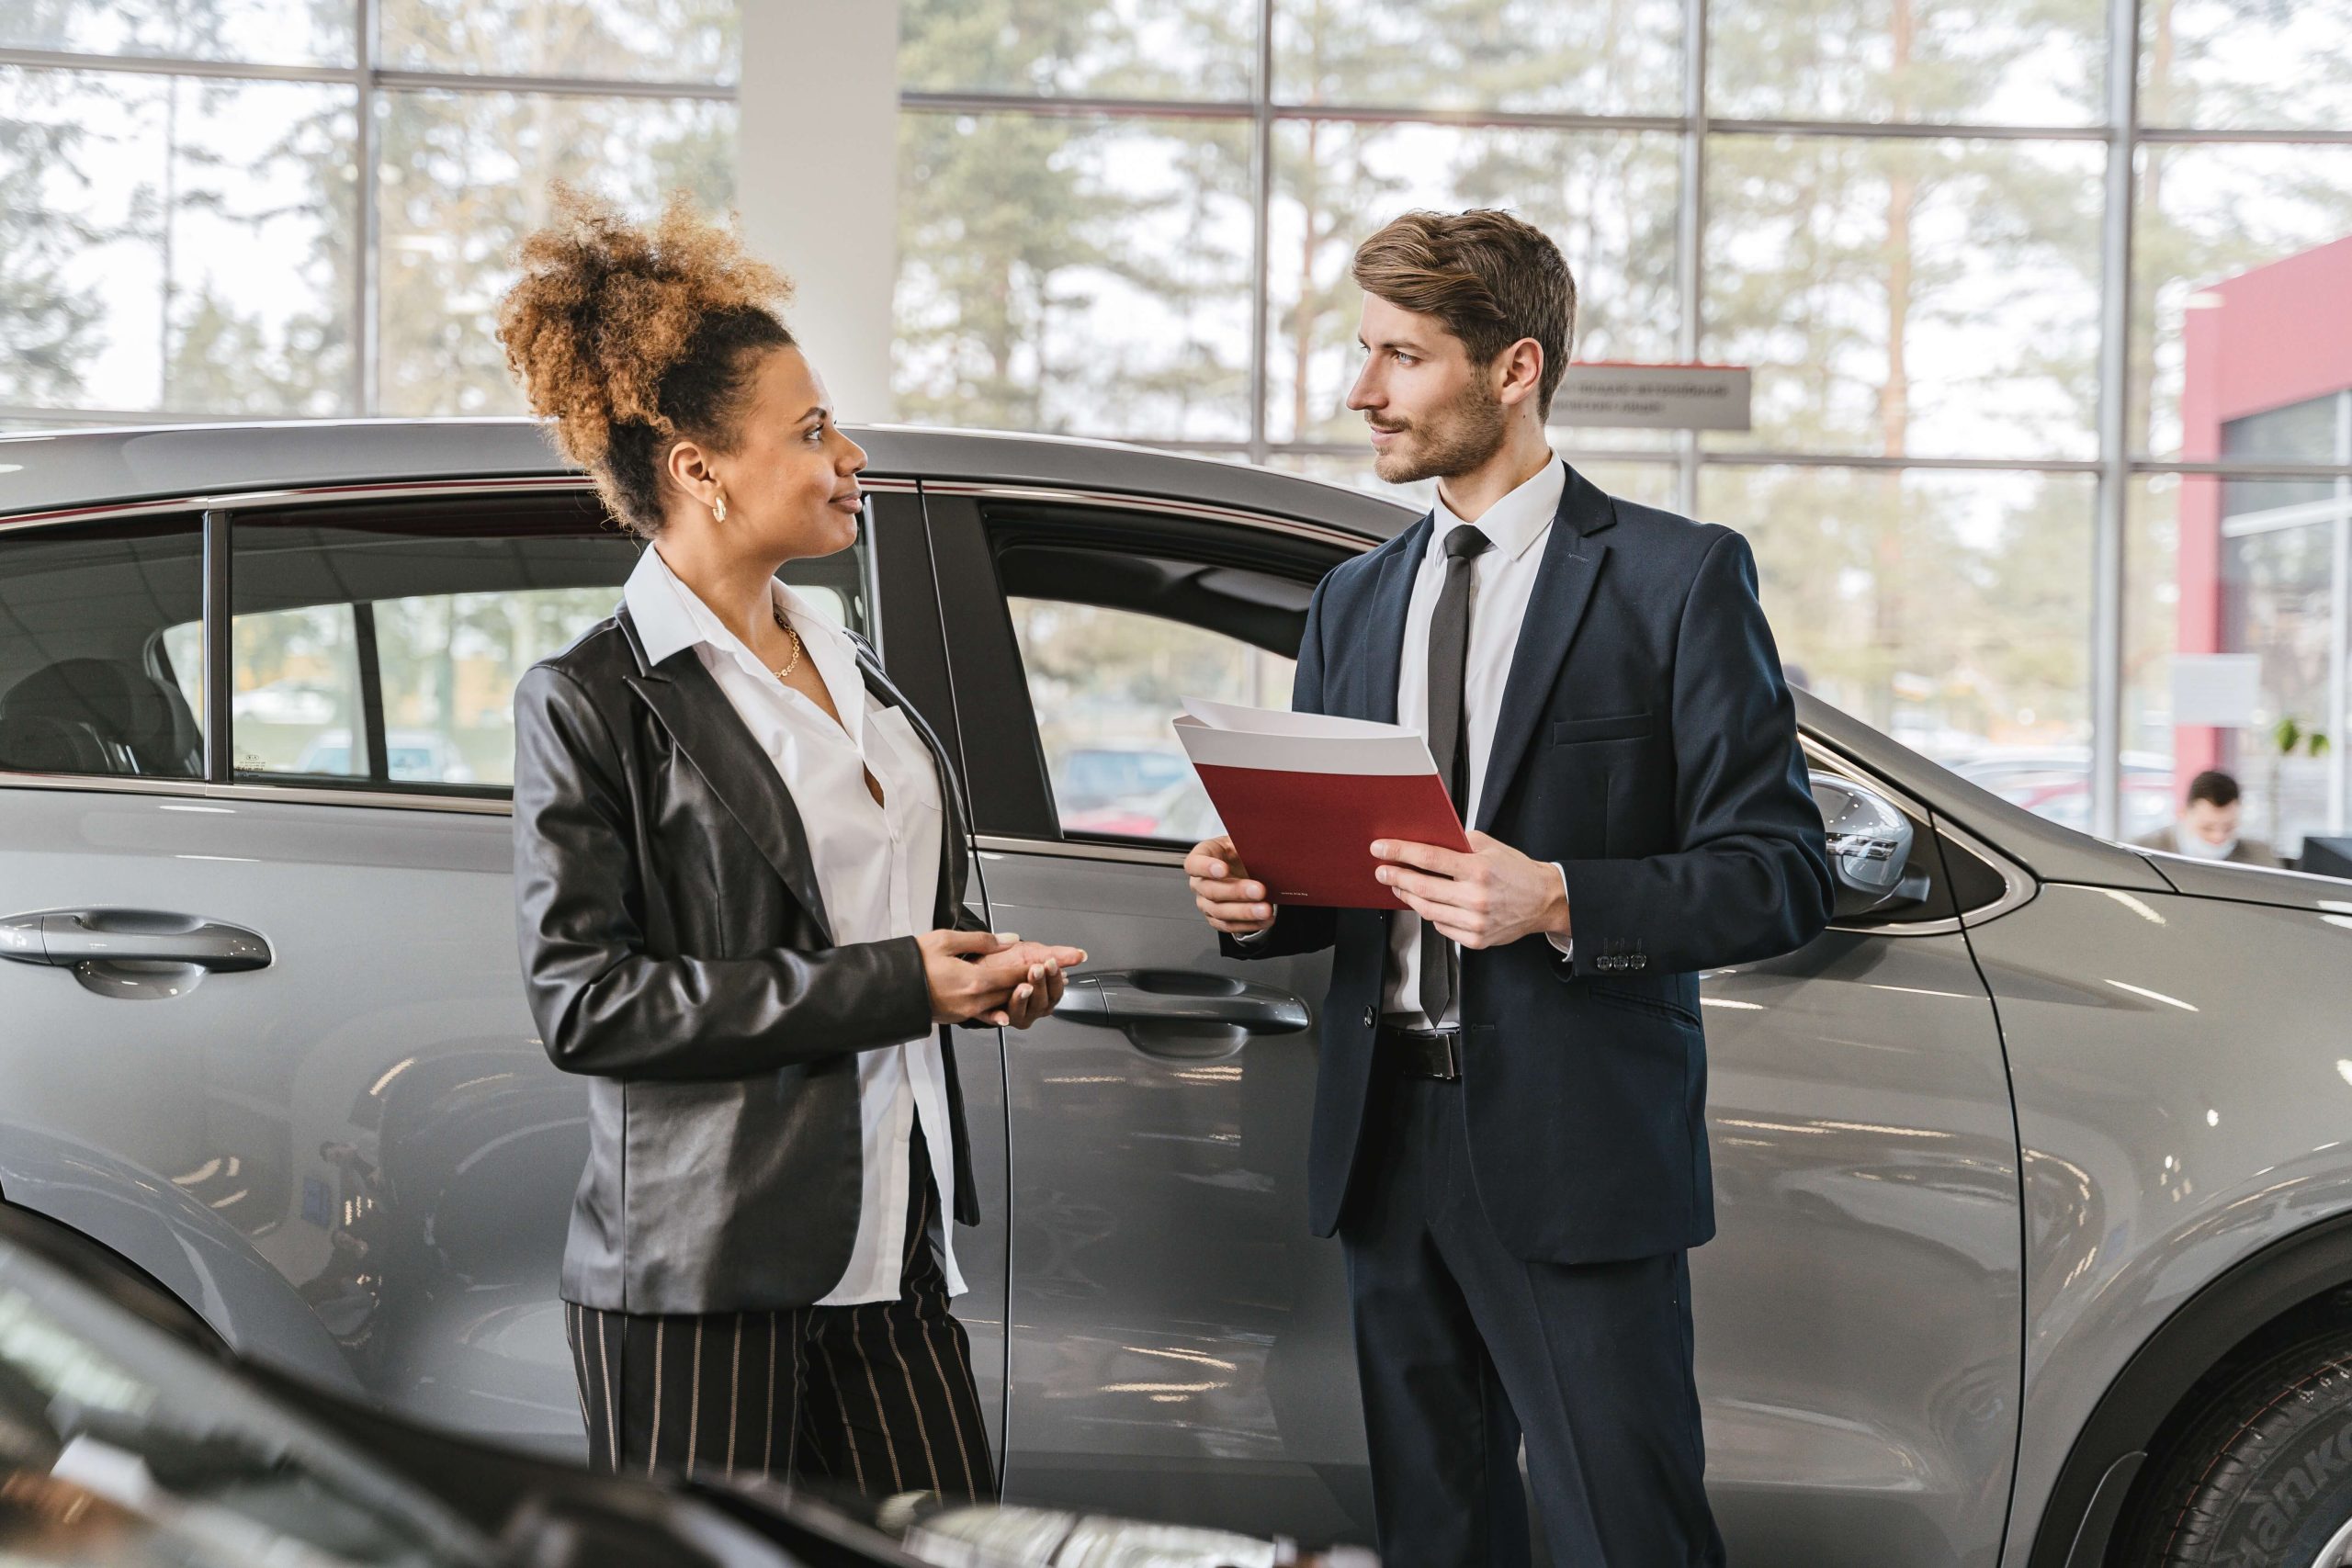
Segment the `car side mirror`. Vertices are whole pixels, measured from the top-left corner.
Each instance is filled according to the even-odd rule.
[[[1908,871],[1915,833],[1911,819],[1881,792],[1839,775],[1815,771],[1809,773],[1809,784],[1822,816],[1837,897],[1834,918],[1841,919],[1925,901],[1929,886],[1928,876]]]

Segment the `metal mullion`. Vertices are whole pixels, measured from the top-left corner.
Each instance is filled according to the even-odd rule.
[[[1671,449],[1582,447],[1559,440],[1559,432],[1569,427],[1548,427],[1555,449],[1566,457],[1586,461],[1638,464],[1664,468],[1674,466],[1678,456]],[[1335,457],[1371,459],[1371,446],[1363,442],[1270,442],[1268,457]],[[1205,448],[1214,445],[1203,442],[1197,446]]]
[[[561,77],[378,69],[372,73],[376,86],[389,90],[473,92],[506,92],[552,96],[733,101],[738,90],[732,84],[644,81],[609,78]]]
[[[2288,480],[2330,480],[2352,475],[2352,463],[2264,461],[2255,460],[2182,461],[2133,459],[2129,466],[2134,474],[2153,473],[2244,479]]]
[[[732,101],[737,92],[736,85],[712,82],[670,82],[627,79],[379,69],[372,64],[372,36],[363,28],[374,7],[362,0],[363,24],[353,65],[288,65],[174,56],[116,55],[0,47],[0,66],[88,73],[188,76],[214,79],[373,85],[380,89],[530,93],[558,96]]]
[[[1040,96],[978,92],[941,92],[901,90],[899,101],[902,112],[959,113],[1017,113],[1041,117],[1187,118],[1229,120],[1253,119],[1261,106],[1246,101],[1181,100],[1077,96]]]
[[[2212,130],[2186,128],[2142,128],[2135,131],[2135,140],[2142,144],[2200,145],[2243,143],[2352,145],[2352,129],[2278,129]]]
[[[1678,196],[1678,286],[1681,295],[1677,339],[1679,355],[1686,364],[1698,361],[1703,328],[1702,293],[1704,278],[1702,258],[1704,233],[1707,118],[1705,80],[1708,63],[1708,0],[1685,0],[1684,123],[1679,150],[1681,182]],[[1697,431],[1678,432],[1676,446],[1676,509],[1687,517],[1698,514],[1701,442]]]
[[[2232,513],[2222,519],[2221,531],[2222,537],[2245,537],[2336,522],[2345,503],[2336,496],[2325,500]],[[2346,481],[2340,478],[2335,482],[2340,488]]]
[[[362,417],[373,414],[379,405],[379,375],[380,335],[378,304],[378,252],[380,239],[379,151],[376,131],[377,88],[372,78],[376,40],[377,0],[354,0],[355,51],[360,75],[355,157],[357,178],[355,198],[353,249],[352,410]]]
[[[1711,122],[1711,130],[1722,135],[1871,138],[1893,140],[2046,141],[2103,141],[2109,139],[2108,130],[2100,126],[2042,126],[1906,121],[1899,122],[1779,119],[1718,119]]]
[[[2120,796],[2128,504],[2132,474],[2128,434],[2135,137],[2138,117],[2139,0],[2109,0],[2108,135],[2101,246],[2101,333],[2098,362],[2098,473],[2092,557],[2092,832],[2111,839],[2118,831]]]
[[[163,56],[110,55],[25,49],[0,49],[0,65],[72,72],[189,76],[216,79],[352,85],[364,79],[356,67],[277,65]]]
[[[1454,109],[1367,105],[1275,104],[1272,107],[1275,118],[1368,124],[1397,123],[1435,125],[1456,129],[1583,130],[1679,130],[1687,124],[1684,115],[1611,115],[1566,112]]]
[[[1258,0],[1258,61],[1252,110],[1253,247],[1251,336],[1248,381],[1250,400],[1249,453],[1250,462],[1264,464],[1268,449],[1266,411],[1270,344],[1271,207],[1273,185],[1272,102],[1274,0]]]
[[[2329,673],[2329,709],[2325,730],[2329,739],[2327,829],[2332,837],[2346,831],[2348,784],[2346,729],[2347,708],[2352,706],[2352,475],[2339,476],[2335,485],[2336,512],[2332,526]],[[2352,464],[2352,389],[2336,393],[2336,458]]]
[[[1727,450],[1709,448],[1700,452],[1701,466],[1755,467],[1811,467],[1894,470],[1917,468],[1955,471],[2012,471],[2097,474],[2102,469],[2096,459],[1975,457],[1855,454],[1846,455],[1761,450]]]

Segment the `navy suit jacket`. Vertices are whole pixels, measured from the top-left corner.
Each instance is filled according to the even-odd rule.
[[[1697,1246],[1713,1235],[1711,1167],[1704,1126],[1706,1067],[1696,972],[1789,953],[1823,931],[1834,899],[1820,818],[1808,788],[1791,696],[1758,601],[1752,553],[1738,533],[1607,496],[1571,468],[1514,651],[1475,826],[1535,858],[1563,863],[1573,923],[1572,960],[1539,935],[1462,955],[1459,1008],[1465,1034],[1461,1103],[1477,1194],[1497,1234],[1517,1256],[1567,1264],[1645,1257]],[[1388,957],[1387,913],[1293,906],[1256,942],[1222,943],[1229,957],[1264,957],[1334,948],[1310,1152],[1309,1213],[1318,1235],[1338,1228],[1353,1171],[1383,1152],[1364,1148],[1363,1132]],[[1433,525],[1429,515],[1395,540],[1333,570],[1317,589],[1305,626],[1294,694],[1295,709],[1394,722],[1404,625],[1413,581]]]

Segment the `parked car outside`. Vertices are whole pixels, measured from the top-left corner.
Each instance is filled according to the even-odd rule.
[[[300,631],[303,660],[370,673],[360,609],[442,626],[462,598],[472,629],[437,679],[474,701],[609,615],[636,553],[527,423],[390,423],[87,433],[0,441],[0,1201],[70,1228],[257,1359],[411,1419],[563,1457],[582,1450],[555,1278],[583,1142],[581,1085],[548,1066],[524,1008],[514,944],[508,807],[496,784],[288,775],[245,766],[232,702],[246,617]],[[1702,975],[1588,982],[1605,1004],[1707,1027],[1720,1235],[1692,1260],[1711,1495],[1736,1562],[1823,1565],[2338,1564],[2352,1550],[2352,883],[2143,854],[2045,821],[1803,695],[1799,724],[1846,891],[1833,929],[1794,954]],[[1040,720],[1087,701],[1162,723],[1172,659],[1214,698],[1277,691],[1315,581],[1411,521],[1388,503],[1286,475],[1104,444],[875,428],[860,547],[786,574],[831,593],[963,760],[982,892],[995,924],[1094,953],[1057,1015],[1028,1032],[956,1032],[988,1223],[957,1245],[972,1292],[960,1300],[1011,1500],[1185,1519],[1261,1536],[1365,1539],[1364,1450],[1338,1252],[1306,1234],[1302,1156],[1327,960],[1222,961],[1178,871],[1186,836],[1070,829],[1060,818]],[[1574,853],[1609,852],[1608,806],[1599,800]]]
[[[474,782],[474,773],[446,737],[425,730],[390,730],[384,737],[385,763],[390,782],[464,784]],[[347,729],[323,730],[307,745],[292,768],[295,773],[346,776],[354,773],[351,732]]]
[[[2045,818],[2086,832],[2090,828],[2092,760],[2087,747],[2068,748],[1984,748],[1945,761],[1945,765],[1961,776]],[[2120,839],[2127,842],[2171,825],[2179,807],[2170,760],[2149,752],[2125,752],[2120,759]]]

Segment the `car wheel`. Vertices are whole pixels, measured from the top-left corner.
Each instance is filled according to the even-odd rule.
[[[2339,1328],[2269,1356],[2232,1380],[2152,1465],[2120,1562],[2139,1568],[2352,1568],[2352,1330]]]

